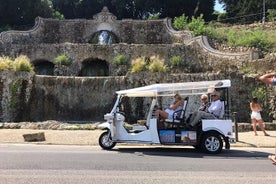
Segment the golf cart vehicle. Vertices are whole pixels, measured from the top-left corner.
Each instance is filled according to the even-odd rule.
[[[161,83],[135,88],[125,90],[117,91],[117,99],[111,112],[104,115],[104,119],[107,121],[99,125],[99,128],[107,130],[99,136],[99,145],[104,149],[111,149],[118,143],[131,143],[154,144],[168,145],[193,146],[197,149],[204,152],[216,154],[221,152],[223,147],[230,150],[230,142],[234,142],[232,130],[232,121],[229,115],[229,89],[231,85],[230,80],[217,80],[213,81],[190,82],[180,83]],[[203,94],[208,94],[214,90],[219,91],[223,105],[219,119],[202,119],[196,127],[191,128],[188,124],[187,120],[190,114],[198,109],[200,102],[200,96]],[[160,106],[169,105],[175,94],[181,95],[184,99],[184,104],[182,109],[175,113],[172,119],[165,119],[165,127],[159,128],[157,124],[157,119],[155,116],[156,107],[163,108]],[[148,102],[148,107],[143,120],[140,120],[140,123],[132,126],[132,129],[129,129],[125,126],[127,118],[126,111],[132,107],[123,105],[125,101],[138,103],[134,99],[144,99],[143,102]],[[141,105],[141,109],[145,109],[145,105]]]

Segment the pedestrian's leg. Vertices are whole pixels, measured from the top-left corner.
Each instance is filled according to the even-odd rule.
[[[256,130],[256,126],[257,120],[256,119],[252,119],[252,122],[253,130],[255,134],[256,137],[258,135]]]
[[[266,133],[268,132],[266,132],[264,127],[264,123],[262,119],[256,121],[258,122],[260,128],[263,132],[265,136],[269,136],[270,135]]]

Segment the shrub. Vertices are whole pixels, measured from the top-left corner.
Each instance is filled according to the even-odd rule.
[[[147,57],[142,57],[135,59],[132,63],[132,67],[131,72],[147,71],[154,72],[163,72],[167,70],[167,66],[165,65],[164,64],[164,60],[162,60],[155,56],[153,56],[149,58]]]
[[[148,18],[146,19],[149,20],[155,20],[159,19],[159,14],[157,13],[153,13],[155,14],[150,14]]]
[[[34,71],[34,67],[33,66],[30,62],[30,60],[27,56],[23,55],[21,55],[15,59],[13,63],[13,67],[14,71],[25,71],[29,72]]]
[[[12,68],[12,59],[10,57],[2,56],[4,57],[0,57],[0,69],[1,71],[8,70]]]
[[[268,12],[268,16],[267,17],[269,21],[275,21],[276,19],[276,9],[268,9],[267,12]]]
[[[146,61],[145,57],[142,57],[138,58],[132,61],[132,65],[131,72],[135,72],[144,71],[146,70],[146,63],[145,59]]]
[[[113,60],[113,62],[117,65],[127,65],[128,64],[128,60],[126,56],[122,55],[120,55],[116,56]]]
[[[253,31],[247,30],[245,30],[243,31],[238,32],[234,31],[230,31],[228,35],[228,41],[229,45],[234,46],[243,46],[261,48],[259,49],[267,50],[270,46],[271,45],[268,40],[268,36],[265,33],[265,32],[258,30]]]
[[[167,71],[167,67],[168,66],[164,65],[164,60],[159,59],[158,57],[152,56],[150,59],[148,66],[149,67],[147,67],[150,72],[163,72]]]
[[[184,16],[186,15],[184,13],[183,15],[179,17],[175,17],[173,23],[174,28],[180,30],[187,29],[188,27],[188,17]]]
[[[192,31],[193,31],[194,35],[196,36],[203,35],[205,32],[205,22],[203,18],[203,14],[200,14],[200,16],[196,18],[194,17],[192,17],[192,21],[188,24],[188,28]]]
[[[58,65],[63,65],[67,66],[71,65],[72,61],[70,58],[63,54],[58,56],[55,58],[55,63]]]
[[[169,61],[169,66],[173,67],[178,66],[182,65],[181,64],[182,60],[180,56],[173,56]]]

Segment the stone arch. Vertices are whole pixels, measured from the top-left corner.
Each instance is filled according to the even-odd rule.
[[[34,70],[37,75],[54,75],[54,69],[55,65],[51,62],[45,59],[35,59],[37,60],[32,61],[33,67],[34,65]]]
[[[89,43],[103,45],[109,45],[120,42],[118,41],[118,37],[112,32],[108,30],[100,30],[96,32],[92,35],[90,41],[89,39]]]
[[[81,69],[79,73],[79,76],[108,76],[109,74],[109,66],[107,61],[96,58],[90,58],[83,60]]]

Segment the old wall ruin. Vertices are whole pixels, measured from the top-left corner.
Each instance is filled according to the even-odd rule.
[[[117,66],[113,62],[114,58],[119,55],[123,55],[127,57],[130,64],[132,60],[143,56],[147,57],[156,56],[168,63],[173,56],[180,56],[187,67],[192,67],[191,72],[199,72],[229,70],[228,68],[238,68],[259,57],[257,52],[251,51],[235,53],[221,52],[212,48],[209,44],[207,38],[202,36],[194,37],[192,33],[188,31],[177,31],[173,29],[170,18],[154,20],[137,20],[127,19],[119,20],[105,8],[101,12],[95,15],[92,20],[82,19],[64,20],[37,18],[35,25],[31,30],[25,31],[8,31],[0,33],[0,54],[15,57],[21,54],[27,55],[36,67],[41,62],[48,62],[54,64],[54,59],[59,55],[64,54],[70,58],[73,62],[67,69],[66,75],[73,76],[78,76],[84,62],[88,60],[92,62],[100,60],[108,65],[108,75],[112,76],[117,75],[126,75],[116,73]],[[105,40],[108,42],[101,43],[102,30],[113,41]]]
[[[258,86],[262,85],[253,77],[246,77],[236,72],[226,74],[224,73],[217,74],[211,73],[185,74],[148,73],[138,74],[130,74],[126,76],[108,77],[75,77],[53,76],[44,76],[34,75],[24,72],[3,72],[0,74],[1,84],[0,93],[1,91],[0,121],[4,122],[23,121],[37,121],[52,120],[81,122],[90,121],[103,121],[103,115],[112,109],[116,96],[114,91],[156,83],[171,82],[185,82],[209,80],[230,79],[232,84],[230,96],[231,101],[230,112],[237,112],[238,120],[244,122],[249,121],[249,111],[248,104],[250,100],[251,91]],[[135,112],[135,108],[130,110]]]

